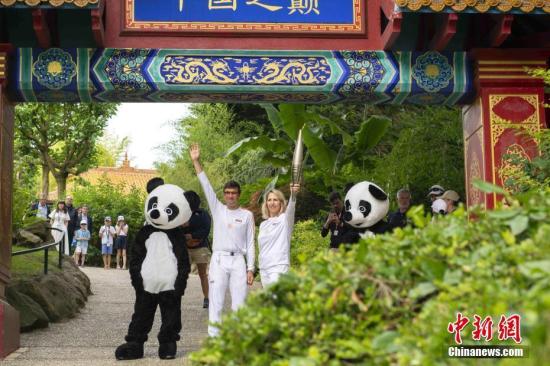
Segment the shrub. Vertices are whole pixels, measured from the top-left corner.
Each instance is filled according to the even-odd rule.
[[[500,314],[521,314],[523,344],[530,345],[530,358],[520,360],[521,364],[550,364],[549,334],[550,314],[550,188],[543,191],[527,193],[510,200],[511,207],[488,212],[474,211],[477,221],[469,221],[463,208],[434,222],[420,213],[420,207],[410,212],[417,228],[408,227],[364,241],[347,251],[320,253],[299,271],[292,271],[271,287],[250,296],[245,306],[225,317],[219,337],[207,339],[202,349],[192,354],[191,359],[194,365],[380,365],[395,364],[410,365],[465,364],[467,359],[453,360],[444,355],[445,347],[453,344],[453,335],[448,333],[447,325],[455,320],[458,310],[472,319],[474,314],[491,315],[497,325]],[[465,343],[471,343],[471,322],[462,333]],[[487,344],[503,344],[496,339]]]
[[[74,202],[78,205],[85,204],[89,206],[89,213],[93,220],[93,228],[92,237],[86,258],[86,264],[93,265],[102,265],[101,252],[101,248],[98,233],[100,228],[104,221],[104,216],[111,216],[114,226],[116,222],[117,215],[123,215],[129,227],[128,242],[130,246],[133,243],[135,235],[143,225],[144,221],[143,208],[145,196],[145,192],[136,188],[132,188],[129,193],[125,193],[125,188],[124,184],[115,185],[109,179],[101,179],[97,185],[90,185],[77,187],[73,192]]]
[[[320,234],[321,224],[313,220],[302,221],[297,222],[294,227],[291,243],[291,268],[298,268],[307,263],[318,253],[323,252],[328,250],[329,246],[328,238],[322,238]]]

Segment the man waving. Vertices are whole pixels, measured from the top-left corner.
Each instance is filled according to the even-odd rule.
[[[207,200],[212,215],[214,228],[213,235],[213,251],[210,263],[209,276],[209,297],[210,301],[209,308],[209,318],[210,324],[208,328],[209,336],[217,336],[219,331],[215,324],[220,323],[226,290],[229,286],[232,302],[232,311],[236,310],[244,303],[247,293],[247,283],[250,287],[253,283],[254,261],[255,256],[254,237],[255,224],[253,214],[249,211],[239,206],[240,186],[236,181],[228,181],[224,186],[223,192],[224,204],[219,201],[200,163],[200,150],[198,144],[193,144],[190,148],[190,155],[197,175]]]

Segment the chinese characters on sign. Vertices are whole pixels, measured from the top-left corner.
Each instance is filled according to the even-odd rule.
[[[502,341],[510,339],[517,343],[521,343],[521,318],[518,314],[514,314],[508,317],[501,315],[498,325],[498,339]],[[487,343],[493,339],[493,321],[490,316],[486,316],[483,320],[479,315],[475,314],[473,324],[472,339],[478,341],[484,338]],[[455,322],[449,323],[447,329],[449,333],[454,334],[454,340],[456,344],[462,344],[461,332],[470,321],[468,317],[464,317],[459,311]]]
[[[289,10],[288,15],[296,13],[306,15],[312,13],[312,12],[318,15],[320,14],[319,5],[319,0],[289,0],[289,6],[286,8]],[[230,9],[236,12],[237,8],[237,0],[209,0],[208,5],[208,10]],[[269,4],[267,0],[247,0],[245,5],[255,5],[263,8],[269,11],[275,12],[283,9],[283,6]],[[180,0],[180,11],[183,11],[183,0]]]

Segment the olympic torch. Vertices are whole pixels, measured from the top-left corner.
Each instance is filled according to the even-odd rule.
[[[303,159],[303,150],[302,131],[303,128],[299,130],[294,151],[291,170],[292,177],[292,184],[301,184],[302,177]]]

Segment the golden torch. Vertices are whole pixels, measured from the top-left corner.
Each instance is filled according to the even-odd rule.
[[[303,150],[302,131],[303,128],[299,130],[298,135],[296,142],[292,163],[291,172],[292,176],[291,176],[293,184],[301,184],[302,177],[303,159]]]

